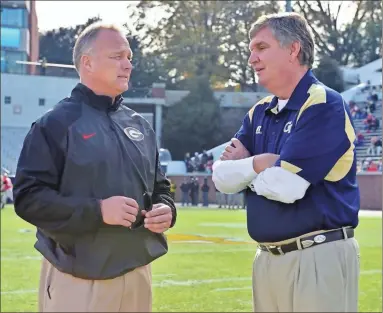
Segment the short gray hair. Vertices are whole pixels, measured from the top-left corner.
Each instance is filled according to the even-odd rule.
[[[92,47],[92,44],[97,37],[100,31],[105,30],[110,30],[118,32],[125,37],[124,31],[118,26],[114,24],[108,24],[101,22],[95,22],[84,29],[80,34],[76,40],[73,50],[73,62],[77,71],[79,71],[80,62],[81,58],[85,53],[89,53]]]
[[[314,62],[315,50],[315,45],[312,32],[305,18],[298,14],[293,12],[284,12],[286,13],[281,13],[265,15],[259,18],[251,27],[249,34],[250,41],[261,29],[268,27],[271,31],[282,47],[284,47],[296,41],[300,42],[301,48],[298,57],[300,64],[309,66],[311,68]]]

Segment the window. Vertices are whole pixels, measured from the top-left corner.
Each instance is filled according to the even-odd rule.
[[[1,72],[3,72],[15,74],[26,74],[27,72],[27,65],[23,64],[19,64],[15,62],[20,61],[27,61],[27,56],[26,52],[1,50]]]
[[[45,99],[43,98],[39,98],[39,106],[45,106]]]
[[[9,96],[5,96],[4,99],[4,103],[7,104],[11,104],[11,97]]]
[[[13,48],[17,49],[20,47],[21,39],[21,33],[20,29],[15,28],[1,27],[1,47],[8,48]]]
[[[5,51],[1,50],[1,72],[5,72],[6,70],[5,54]]]
[[[2,8],[1,17],[1,25],[22,28],[28,28],[29,25],[28,20],[28,13],[26,9],[22,8]]]

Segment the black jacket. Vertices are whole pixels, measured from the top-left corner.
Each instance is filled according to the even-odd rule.
[[[119,276],[137,267],[145,265],[168,252],[165,235],[153,233],[141,226],[142,220],[138,220],[132,230],[125,227],[108,225],[103,222],[100,207],[100,200],[113,196],[125,196],[135,199],[141,209],[150,209],[150,203],[165,203],[172,208],[173,216],[172,227],[176,219],[176,209],[170,193],[170,183],[162,172],[159,164],[155,133],[148,122],[141,116],[132,110],[122,105],[121,95],[113,103],[110,97],[96,95],[84,85],[78,84],[73,90],[71,96],[63,100],[33,124],[25,139],[18,164],[13,192],[16,212],[20,217],[37,227],[37,241],[34,247],[59,270],[84,279],[107,279]]]

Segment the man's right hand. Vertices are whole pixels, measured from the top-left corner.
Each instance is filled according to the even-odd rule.
[[[137,203],[134,199],[121,196],[115,196],[102,200],[101,201],[101,212],[103,217],[103,221],[107,224],[112,225],[121,225],[127,227],[131,227],[132,223],[136,222],[136,217],[138,213],[139,207]]]
[[[251,156],[249,152],[241,142],[241,141],[236,138],[232,138],[231,141],[232,144],[226,146],[224,151],[220,157],[220,160],[224,161],[227,160],[238,160],[247,158]]]

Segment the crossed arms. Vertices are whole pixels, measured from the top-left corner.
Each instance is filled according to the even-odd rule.
[[[234,138],[232,141],[233,146],[227,146],[220,160],[216,161],[213,166],[213,181],[219,191],[229,194],[240,192],[248,186],[256,193],[269,199],[286,203],[292,203],[299,199],[303,198],[310,183],[301,177],[282,168],[274,166],[280,155],[268,153],[252,156],[238,139]]]
[[[259,154],[254,156],[252,149],[253,139],[253,130],[251,120],[247,114],[241,127],[232,141],[233,145],[226,148],[220,160],[216,161],[213,166],[213,181],[219,191],[229,194],[238,192],[249,186],[253,192],[272,200],[288,203],[292,203],[304,197],[310,185],[315,185],[324,181],[336,182],[344,178],[352,168],[354,157],[354,149],[355,133],[349,116],[342,102],[332,102],[327,103],[315,103],[305,108],[292,132],[281,149],[279,155],[273,154]]]

